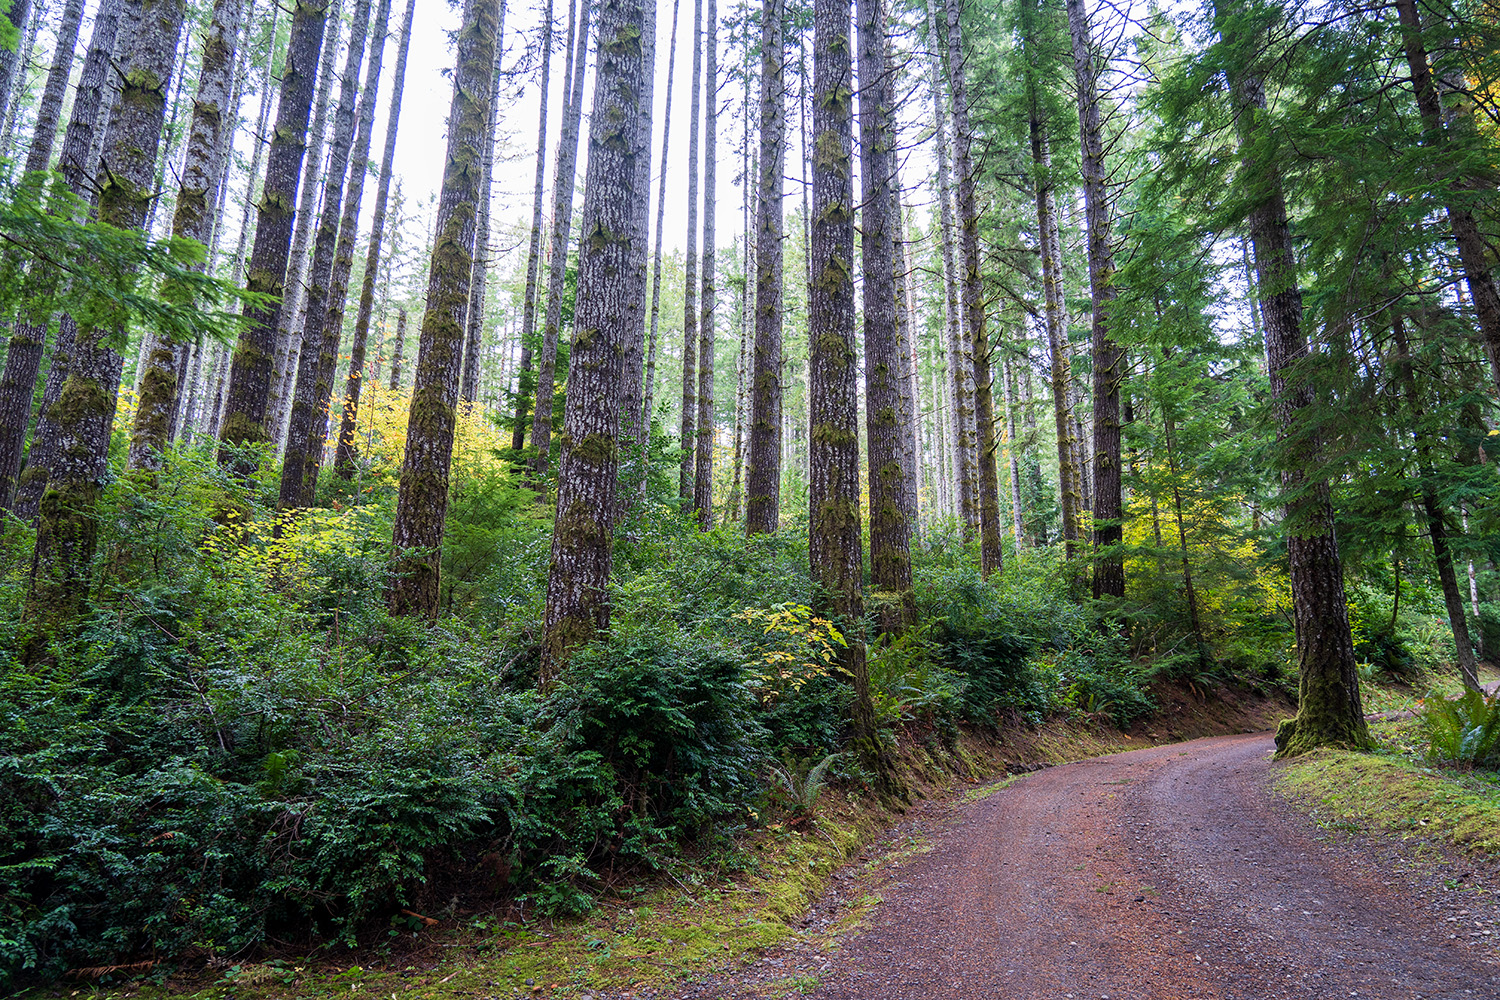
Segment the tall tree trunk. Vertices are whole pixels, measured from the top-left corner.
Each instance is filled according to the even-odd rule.
[[[783,268],[783,186],[785,135],[785,12],[783,0],[766,0],[762,14],[761,67],[759,122],[760,137],[756,241],[755,342],[747,484],[747,533],[775,533],[779,527],[780,469],[782,425],[782,340],[784,309]]]
[[[919,495],[921,467],[920,402],[919,393],[916,288],[907,250],[906,214],[897,160],[893,152],[890,179],[894,217],[891,232],[894,274],[898,365],[897,383],[900,400],[897,423],[900,430],[903,492],[901,497],[902,511],[909,525],[914,540],[920,536]],[[887,34],[884,55],[893,79],[886,89],[888,97],[895,92],[900,78]]]
[[[539,123],[536,150],[532,218],[526,278],[524,290],[521,335],[520,373],[516,393],[516,412],[512,438],[512,450],[518,452],[523,450],[526,428],[535,388],[532,362],[541,253],[549,89],[553,9],[552,0],[545,0],[541,26],[541,61],[539,73]],[[571,82],[564,79],[564,87]]]
[[[575,49],[569,63],[571,74],[568,102],[565,106],[557,155],[547,310],[545,316],[533,429],[533,442],[536,449],[532,467],[534,488],[543,496],[547,493],[556,379],[557,350],[561,327],[569,242],[571,236],[583,89],[589,46],[590,0],[576,0],[578,8]]]
[[[24,52],[26,47],[24,42],[31,18],[31,0],[11,0],[8,10],[2,16],[6,18],[17,33],[18,44],[14,50],[0,45],[0,109],[10,109],[16,90],[24,88]]]
[[[928,40],[930,51],[930,71],[938,170],[945,311],[949,379],[950,415],[956,432],[950,442],[954,450],[955,486],[959,502],[957,506],[966,537],[972,537],[980,523],[977,505],[974,413],[972,399],[972,365],[967,357],[964,315],[960,303],[954,215],[947,123],[949,112],[944,96],[943,56],[946,51],[945,36],[940,30],[937,12],[941,0],[927,0]]]
[[[892,188],[894,135],[890,118],[885,38],[886,10],[882,0],[858,0],[858,78],[862,192],[861,227],[868,481],[870,498],[871,585],[880,595],[881,632],[902,634],[915,618],[910,551],[911,524],[905,513],[905,488],[900,418],[900,372],[906,363],[898,343],[893,230],[896,202]]]
[[[620,397],[624,351],[637,313],[628,296],[634,283],[629,271],[639,254],[633,242],[642,235],[634,223],[637,199],[649,199],[648,190],[638,190],[637,155],[650,144],[640,141],[645,35],[655,27],[645,24],[641,0],[600,0],[599,47],[582,220],[585,237],[580,246],[578,300],[559,468],[557,512],[547,590],[541,684],[548,687],[557,677],[570,650],[609,625],[608,586],[612,563],[619,453]]]
[[[485,141],[476,233],[476,247],[474,268],[466,326],[466,340],[460,398],[472,407],[478,397],[485,316],[488,271],[491,265],[491,207],[493,196],[495,150],[501,91],[506,5],[501,1],[491,89],[491,101]]]
[[[388,36],[391,0],[380,0],[373,30],[374,46],[371,50],[360,100],[351,175],[345,189],[343,211],[329,289],[312,414],[313,421],[303,475],[304,505],[311,504],[324,457],[332,412],[332,396],[340,353],[340,345],[348,299],[348,289],[358,238],[358,227],[373,135],[374,120],[386,41]],[[503,42],[503,17],[505,9],[502,1],[500,37]]]
[[[329,159],[323,181],[322,204],[303,300],[307,311],[301,329],[301,348],[298,354],[295,385],[289,410],[280,489],[280,505],[282,509],[310,506],[317,481],[305,481],[309,451],[322,449],[322,441],[312,441],[313,413],[317,403],[317,384],[326,330],[328,292],[339,231],[344,186],[349,166],[356,119],[360,69],[368,36],[371,0],[356,0],[330,145]]]
[[[1000,521],[998,476],[996,468],[996,440],[985,304],[982,284],[976,194],[976,169],[972,157],[973,132],[970,126],[965,61],[960,20],[961,0],[947,0],[948,71],[953,104],[954,166],[957,176],[957,213],[960,226],[963,267],[962,297],[972,358],[977,476],[977,494],[982,573],[986,575],[1003,569]]]
[[[497,37],[498,0],[466,0],[462,26],[457,36],[457,63],[444,176],[438,207],[437,226],[397,506],[393,525],[394,567],[387,600],[392,615],[420,614],[432,618],[438,613],[441,557],[449,490],[449,481],[469,287],[473,269],[476,203],[481,170],[483,137],[487,128],[493,60]]]
[[[408,315],[404,308],[399,307],[395,345],[393,351],[389,387],[389,392],[396,393],[400,388],[402,373],[401,368],[402,364]]]
[[[307,136],[309,148],[303,163],[290,257],[285,284],[287,290],[278,310],[275,368],[271,384],[271,438],[280,450],[284,444],[302,341],[301,317],[305,309],[310,258],[319,206],[317,199],[325,173],[325,147],[332,124],[327,120],[342,35],[342,15],[344,0],[329,0],[328,26],[319,62],[319,80]]]
[[[1001,373],[1007,432],[1010,444],[1009,453],[1009,464],[1012,505],[1013,537],[1015,551],[1019,555],[1025,539],[1024,510],[1020,472],[1020,456],[1021,448],[1018,433],[1010,359],[1002,358]],[[1024,322],[1021,335],[1025,336]]]
[[[688,231],[686,239],[680,433],[679,443],[682,450],[679,473],[679,497],[690,501],[695,499],[698,356],[697,246],[698,230],[699,143],[702,88],[702,0],[694,0],[693,56],[689,130]]]
[[[404,24],[398,50],[391,100],[386,124],[385,143],[363,279],[351,350],[350,370],[347,382],[335,462],[336,473],[346,480],[353,477],[357,456],[356,431],[368,339],[387,217],[391,181],[402,106],[407,65],[416,0],[408,0]],[[393,373],[400,368],[397,360]]]
[[[705,19],[706,34],[704,42],[705,58],[703,196],[703,232],[698,359],[697,415],[693,501],[700,528],[708,529],[713,522],[713,461],[716,433],[714,392],[716,359],[715,355],[717,254],[715,230],[716,210],[716,152],[718,89],[717,58],[717,0],[707,0]]]
[[[1095,551],[1093,597],[1123,598],[1125,589],[1123,542],[1123,502],[1120,413],[1120,386],[1123,375],[1124,350],[1110,336],[1110,311],[1117,292],[1113,286],[1114,265],[1110,231],[1111,224],[1107,175],[1105,169],[1095,54],[1087,11],[1082,0],[1067,0],[1079,115],[1092,316],[1093,390],[1093,542]]]
[[[48,485],[42,501],[32,568],[31,608],[54,621],[72,616],[86,596],[97,539],[96,506],[108,471],[108,452],[124,358],[108,342],[123,331],[81,330],[74,345],[66,384],[50,415],[55,433]],[[99,195],[99,221],[121,230],[142,230],[155,189],[154,167],[164,125],[168,92],[186,7],[185,0],[143,0],[130,16],[136,17],[133,44],[123,63],[121,98],[111,115],[103,157]]]
[[[1423,510],[1427,521],[1445,605],[1453,635],[1460,674],[1465,686],[1472,690],[1482,690],[1477,674],[1476,659],[1467,622],[1463,599],[1458,583],[1445,515],[1435,487],[1430,448],[1419,434],[1417,448],[1418,466],[1421,477],[1421,497]],[[1396,368],[1411,415],[1419,421],[1425,414],[1417,388],[1409,344],[1405,332],[1404,317],[1397,311],[1392,320],[1393,343],[1396,350]]]
[[[625,451],[622,462],[621,497],[625,505],[616,513],[622,519],[628,516],[629,503],[637,493],[635,481],[645,475],[645,464],[636,462],[637,456],[644,454],[645,435],[649,435],[649,418],[643,418],[646,341],[646,294],[649,279],[651,148],[654,97],[656,0],[644,0],[643,18],[652,28],[642,40],[643,85],[639,95],[641,119],[635,135],[642,146],[636,151],[634,162],[638,175],[635,189],[641,194],[632,206],[633,224],[637,231],[633,243],[635,258],[631,266],[631,286],[628,296],[633,313],[631,335],[626,342],[622,376],[620,445]]]
[[[663,132],[656,225],[649,334],[643,392],[643,429],[639,458],[643,472],[639,485],[640,494],[645,496],[647,457],[651,432],[662,275],[662,255],[668,168],[667,164],[670,145],[671,104],[675,65],[676,37],[680,0],[674,0],[665,98],[663,108]]]
[[[1478,319],[1483,346],[1491,367],[1493,388],[1500,395],[1500,296],[1493,273],[1494,263],[1482,231],[1472,209],[1462,200],[1453,198],[1456,191],[1447,193],[1447,212]],[[1427,143],[1438,156],[1454,157],[1459,153],[1450,131],[1452,125],[1445,125],[1442,105],[1423,38],[1423,28],[1416,0],[1395,0],[1406,57]],[[1482,190],[1474,182],[1458,181],[1457,190]]]
[[[1305,429],[1317,403],[1314,388],[1299,371],[1309,351],[1302,324],[1303,306],[1278,163],[1257,159],[1266,117],[1266,101],[1260,71],[1237,44],[1232,31],[1222,39],[1228,58],[1226,67],[1242,157],[1240,189],[1254,194],[1248,220],[1256,263],[1278,437],[1286,450],[1280,461],[1283,493],[1290,498],[1286,508],[1287,545],[1300,666],[1299,709],[1296,719],[1283,721],[1276,738],[1278,756],[1295,755],[1327,744],[1360,748],[1370,743],[1362,708],[1328,482],[1318,470],[1321,447],[1318,435]]]
[[[287,262],[292,236],[294,206],[306,148],[308,122],[316,79],[316,67],[326,25],[329,0],[298,0],[293,15],[290,39],[252,249],[247,289],[271,297],[272,305],[249,305],[244,312],[249,322],[241,334],[231,365],[225,414],[220,431],[219,461],[245,477],[255,472],[260,460],[249,448],[272,442],[267,419],[277,335],[278,302],[286,290]]]
[[[83,0],[66,0],[59,26],[53,58],[43,89],[31,142],[24,168],[25,173],[44,171],[49,168],[63,108],[64,99],[73,63],[84,6]],[[111,13],[110,7],[117,11],[119,0],[107,0],[103,5],[106,17],[118,17],[117,13]]]
[[[226,148],[221,133],[225,126],[234,127],[224,114],[231,95],[243,0],[217,0],[203,47],[201,68],[188,139],[188,158],[182,173],[172,226],[173,235],[207,244],[210,234],[209,198],[216,192],[224,167]],[[179,401],[178,363],[186,346],[164,337],[155,337],[140,389],[127,460],[128,468],[159,471]]]
[[[896,790],[893,768],[880,748],[870,688],[863,627],[862,563],[853,261],[854,255],[850,5],[848,0],[816,0],[814,8],[813,178],[812,183],[812,276],[809,307],[810,435],[809,527],[810,567],[823,610],[847,639],[839,659],[853,685],[852,716],[854,747],[864,766],[877,775],[882,793]]]
[[[0,506],[24,518],[34,516],[46,481],[46,470],[32,456],[27,469],[32,483],[30,502],[21,504],[15,494],[20,484],[27,428],[30,424],[35,387],[41,370],[48,323],[47,316],[22,316],[15,324],[0,380]],[[111,108],[107,100],[112,58],[118,39],[122,7],[122,0],[106,0],[96,13],[90,45],[76,90],[58,167],[74,197],[86,199],[92,197],[97,161],[89,157],[97,134],[104,131]],[[60,357],[54,347],[54,365]],[[65,375],[65,364],[57,374]]]

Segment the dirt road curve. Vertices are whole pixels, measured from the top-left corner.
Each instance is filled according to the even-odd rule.
[[[1265,735],[1214,738],[1057,767],[1033,774],[964,810],[960,821],[935,834],[932,852],[903,866],[861,933],[848,937],[832,955],[798,963],[818,977],[814,996],[830,1000],[924,998],[1167,1000],[1171,998],[1500,998],[1500,971],[1491,942],[1470,918],[1496,915],[1474,892],[1450,893],[1449,912],[1475,904],[1450,922],[1413,891],[1414,881],[1369,851],[1331,847],[1317,836],[1318,829],[1268,792],[1270,739]]]

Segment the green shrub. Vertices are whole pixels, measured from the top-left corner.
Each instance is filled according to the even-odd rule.
[[[1419,718],[1429,743],[1429,754],[1436,759],[1486,767],[1500,766],[1500,699],[1485,696],[1471,689],[1453,699],[1434,696],[1425,699]]]

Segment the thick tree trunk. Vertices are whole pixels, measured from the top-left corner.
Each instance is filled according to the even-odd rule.
[[[868,484],[870,499],[871,586],[879,593],[881,632],[902,634],[915,618],[910,551],[911,525],[904,509],[905,490],[900,413],[900,372],[905,363],[898,341],[893,236],[895,200],[892,188],[894,138],[890,114],[885,44],[886,9],[882,0],[858,0],[858,78],[862,191],[861,228]]]
[[[654,25],[645,25],[641,0],[600,0],[599,47],[582,220],[585,237],[580,246],[578,302],[571,353],[571,368],[559,462],[557,513],[547,591],[541,683],[545,688],[555,681],[570,650],[609,625],[608,583],[611,574],[619,455],[620,397],[624,351],[637,312],[628,297],[633,284],[629,269],[639,254],[633,242],[641,235],[634,221],[637,199],[649,199],[648,190],[638,190],[637,155],[648,144],[640,140],[645,33],[654,33]]]
[[[28,502],[15,495],[20,484],[27,428],[30,424],[35,387],[41,370],[47,330],[48,316],[21,317],[15,324],[0,381],[0,506],[26,518],[35,515],[47,475],[45,466],[37,463],[34,449],[29,461],[26,479],[33,479]],[[103,132],[111,109],[108,98],[111,60],[117,46],[122,8],[121,0],[105,0],[96,14],[90,44],[76,90],[58,167],[73,195],[86,199],[92,197],[97,161],[89,157],[97,135]],[[57,365],[60,356],[55,346],[52,364]],[[58,371],[59,377],[66,373],[65,363]]]
[[[342,15],[344,0],[329,0],[328,25],[319,59],[318,85],[307,135],[308,151],[303,163],[290,257],[285,283],[286,291],[278,311],[275,367],[271,385],[271,413],[270,434],[279,451],[284,443],[301,346],[302,333],[300,319],[304,311],[312,245],[319,205],[317,199],[325,173],[325,147],[332,124],[327,119],[342,34]]]
[[[625,453],[622,457],[620,492],[624,505],[617,513],[622,519],[628,516],[629,502],[637,493],[635,482],[645,475],[645,465],[636,461],[644,452],[645,435],[649,435],[649,418],[643,418],[646,341],[646,295],[649,279],[651,148],[654,97],[656,0],[644,0],[643,21],[654,28],[642,39],[643,85],[639,95],[641,119],[636,135],[641,144],[634,161],[638,175],[635,190],[641,194],[633,205],[632,225],[637,229],[632,246],[636,256],[631,265],[631,285],[627,295],[632,307],[631,334],[626,342],[622,376],[620,444]]]
[[[44,85],[32,134],[32,140],[24,167],[26,173],[47,170],[51,163],[51,154],[54,149],[66,91],[73,63],[84,6],[83,0],[67,0],[60,21],[52,63]],[[119,0],[106,0],[102,5],[105,17],[118,18]],[[101,14],[96,11],[96,22]]]
[[[715,230],[716,210],[716,152],[718,89],[717,56],[717,0],[708,0],[705,18],[706,36],[704,42],[705,58],[703,196],[703,233],[698,358],[698,382],[693,502],[700,528],[708,529],[713,523],[713,461],[716,438],[715,404],[716,332],[715,310],[716,304],[717,251]]]
[[[747,482],[747,533],[775,533],[779,526],[782,432],[782,340],[784,309],[783,268],[783,185],[785,138],[785,12],[783,0],[766,0],[762,15],[761,66],[759,122],[760,139],[756,239],[755,340]]]
[[[553,9],[552,0],[545,0],[542,15],[540,48],[542,57],[539,72],[539,123],[536,150],[532,216],[526,278],[524,290],[521,335],[520,372],[516,393],[516,411],[512,437],[512,451],[522,451],[535,387],[532,361],[534,345],[536,311],[541,257],[548,109]]]
[[[353,477],[357,457],[356,431],[369,331],[373,312],[375,288],[379,267],[389,204],[390,186],[402,107],[406,72],[416,0],[408,0],[393,82],[393,90],[386,125],[385,144],[362,285],[351,350],[350,370],[347,382],[335,462],[336,473],[346,480]],[[393,371],[399,368],[399,360]]]
[[[975,168],[972,157],[973,132],[970,126],[965,61],[960,20],[961,0],[947,0],[948,71],[953,104],[954,166],[957,177],[957,213],[960,226],[963,261],[962,299],[972,360],[977,474],[976,478],[982,573],[986,575],[1003,570],[996,454],[996,439],[986,318],[979,247]]]
[[[568,101],[564,111],[557,154],[547,308],[545,315],[532,440],[536,450],[532,466],[534,488],[543,496],[547,493],[556,379],[557,350],[561,326],[569,243],[571,235],[584,78],[589,50],[590,0],[576,0],[578,7],[575,46],[568,65],[571,72]]]
[[[212,222],[208,204],[220,185],[227,149],[221,132],[234,124],[224,114],[231,99],[243,0],[217,0],[203,46],[201,68],[189,131],[187,161],[182,173],[172,226],[172,235],[208,244]],[[185,345],[156,336],[140,389],[127,460],[128,468],[159,471],[178,405],[181,386],[177,373]]]
[[[679,473],[679,497],[693,502],[695,493],[698,363],[698,253],[699,142],[702,88],[702,0],[694,0],[693,57],[689,129],[688,230],[686,239],[680,431],[679,445],[682,450]]]
[[[663,132],[654,253],[654,263],[645,377],[643,389],[642,420],[643,429],[639,458],[643,472],[639,485],[640,494],[644,496],[647,480],[645,474],[652,422],[662,274],[662,255],[667,182],[667,160],[670,147],[671,103],[675,66],[676,37],[680,0],[674,0],[665,98],[663,108]]]
[[[1321,447],[1317,434],[1305,428],[1317,403],[1314,389],[1299,370],[1310,352],[1302,325],[1303,306],[1278,164],[1256,159],[1266,115],[1266,101],[1260,72],[1228,36],[1224,41],[1235,122],[1242,149],[1241,190],[1257,194],[1249,210],[1249,229],[1255,255],[1278,437],[1286,450],[1281,457],[1282,490],[1289,499],[1286,511],[1287,545],[1300,666],[1300,703],[1297,718],[1283,722],[1276,736],[1278,756],[1296,755],[1321,746],[1365,747],[1371,742],[1363,715],[1328,482],[1317,471]]]
[[[1088,15],[1082,0],[1066,0],[1078,99],[1092,315],[1093,389],[1093,539],[1094,551],[1093,597],[1123,598],[1125,591],[1123,540],[1123,492],[1121,472],[1120,384],[1124,374],[1124,351],[1110,335],[1110,312],[1116,293],[1113,285],[1114,265],[1110,232],[1111,222],[1094,49]]]
[[[221,425],[219,461],[244,477],[252,474],[260,460],[249,448],[272,442],[267,419],[277,335],[277,304],[286,290],[288,252],[292,241],[293,212],[306,149],[307,129],[329,0],[298,0],[294,12],[276,119],[257,219],[248,277],[248,290],[272,297],[272,304],[246,306],[245,314],[250,322],[241,334],[231,365],[225,415]]]
[[[488,124],[489,92],[497,33],[497,0],[466,0],[462,25],[457,36],[457,59],[444,178],[438,206],[437,226],[393,534],[394,566],[387,602],[392,615],[419,614],[434,618],[438,612],[441,556],[449,491],[449,481],[469,287],[473,268],[476,203],[482,166],[483,137]]]
[[[1500,396],[1500,296],[1493,273],[1494,265],[1486,240],[1472,209],[1449,192],[1446,198],[1448,218],[1457,244],[1464,273],[1474,303],[1484,349],[1490,363],[1493,388]],[[1416,0],[1395,0],[1407,60],[1427,143],[1438,156],[1454,156],[1457,151],[1444,121],[1443,108],[1433,76],[1423,36],[1423,28]],[[1460,180],[1455,187],[1477,189],[1471,182]]]
[[[460,398],[472,407],[478,396],[484,335],[488,271],[492,262],[490,245],[496,135],[501,96],[502,66],[506,5],[501,1],[491,89],[491,102],[484,148],[483,169],[476,227],[476,251],[466,326],[466,340]]]
[[[68,379],[49,415],[55,436],[48,485],[42,500],[32,571],[31,605],[43,618],[55,621],[72,616],[86,596],[97,539],[96,505],[108,472],[108,454],[123,360],[109,342],[116,331],[92,330],[80,333],[73,347]],[[102,162],[98,220],[119,229],[141,230],[156,190],[154,170],[165,119],[167,97],[186,8],[185,0],[145,0],[129,14],[135,18],[133,44],[123,63],[121,98],[111,114]]]
[[[949,142],[947,123],[949,114],[942,67],[947,38],[939,27],[938,6],[943,0],[928,0],[927,7],[930,71],[938,170],[945,309],[945,330],[948,358],[950,414],[955,432],[950,442],[954,450],[954,482],[958,497],[957,509],[967,537],[973,537],[978,525],[972,371],[963,311],[960,303]]]
[[[326,330],[328,292],[339,232],[344,186],[348,171],[356,121],[360,69],[368,36],[371,0],[356,0],[330,145],[329,158],[323,179],[322,204],[303,296],[306,313],[300,332],[301,347],[297,356],[296,377],[288,415],[280,489],[280,509],[310,506],[317,481],[305,481],[309,452],[315,448],[321,453],[322,441],[312,441],[313,411],[317,404],[317,384]],[[293,330],[298,318],[291,316]]]
[[[840,662],[853,684],[852,716],[854,749],[867,769],[876,774],[882,792],[895,792],[898,779],[879,745],[864,643],[856,353],[854,331],[855,311],[853,278],[854,234],[850,9],[849,0],[816,0],[814,10],[813,160],[809,322],[810,420],[809,538],[811,575],[818,586],[818,602],[846,639]]]

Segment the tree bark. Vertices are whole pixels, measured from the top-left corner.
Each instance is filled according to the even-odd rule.
[[[389,392],[396,393],[400,388],[402,372],[401,368],[403,357],[406,329],[408,317],[407,312],[404,308],[399,308],[396,337],[396,341],[393,352],[389,386]]]
[[[852,716],[854,748],[864,766],[876,774],[882,793],[896,790],[894,771],[880,748],[871,694],[863,632],[862,563],[853,261],[854,254],[850,8],[848,0],[815,0],[814,12],[813,160],[809,322],[810,420],[809,534],[811,575],[818,587],[818,603],[846,639],[839,659],[853,686]]]
[[[531,229],[526,278],[524,290],[521,335],[520,372],[516,393],[516,412],[512,438],[512,451],[519,452],[523,449],[527,422],[535,388],[532,362],[542,238],[547,126],[553,10],[552,0],[545,0],[541,26],[541,61],[539,73],[539,117]]]
[[[172,226],[172,235],[207,244],[210,234],[209,198],[216,193],[224,168],[227,145],[221,140],[224,127],[234,128],[224,115],[231,98],[243,0],[217,0],[204,42],[200,74],[189,131],[187,161],[182,173]],[[127,459],[128,468],[159,472],[179,402],[178,366],[186,346],[159,336],[155,338],[141,385]]]
[[[300,319],[305,309],[310,258],[319,206],[317,198],[325,171],[324,150],[331,124],[327,121],[342,33],[342,15],[344,0],[329,0],[328,26],[319,60],[319,79],[308,134],[309,149],[303,163],[290,260],[287,271],[285,295],[278,311],[275,367],[271,387],[271,437],[280,451],[284,444],[301,347],[302,332]]]
[[[718,89],[717,56],[717,0],[707,0],[705,50],[703,198],[703,231],[698,358],[698,382],[693,502],[700,528],[707,529],[713,524],[713,462],[716,439],[715,403],[716,268],[717,254],[715,230],[716,210],[716,152]]]
[[[624,451],[619,487],[624,505],[618,512],[619,517],[626,518],[630,501],[638,493],[634,482],[645,475],[645,464],[635,460],[646,453],[643,446],[649,431],[649,418],[643,423],[644,385],[646,344],[646,293],[649,279],[651,148],[654,97],[656,0],[644,0],[643,20],[654,29],[642,38],[643,60],[643,84],[638,98],[641,104],[641,119],[636,135],[641,144],[634,161],[638,175],[635,188],[640,194],[633,205],[633,224],[638,232],[632,246],[636,256],[631,265],[632,283],[628,295],[634,315],[630,336],[626,342],[622,377],[620,445]]]
[[[478,396],[484,333],[488,271],[492,263],[490,241],[496,135],[499,113],[506,4],[501,0],[491,91],[491,102],[484,147],[483,168],[477,219],[475,261],[466,326],[466,340],[461,389],[461,400],[472,407]]]
[[[32,140],[24,167],[26,173],[47,170],[51,163],[51,154],[54,149],[66,91],[73,63],[84,6],[83,0],[67,0],[61,18],[52,62],[43,89],[38,109],[38,117],[33,129]],[[117,17],[118,0],[108,0],[102,5],[106,17]],[[96,22],[100,15],[96,11]]]
[[[30,602],[34,611],[55,622],[72,616],[86,597],[97,540],[96,505],[108,472],[108,452],[124,358],[109,343],[123,337],[124,330],[81,331],[73,346],[67,381],[49,415],[55,436],[48,485],[42,500],[32,570]],[[102,163],[98,220],[122,230],[142,230],[156,189],[154,171],[165,120],[167,98],[186,7],[185,0],[144,0],[127,14],[135,19],[132,48],[123,61],[121,97],[110,117]]]
[[[915,618],[910,549],[911,525],[904,510],[905,490],[900,413],[900,371],[904,363],[897,337],[895,270],[892,232],[895,200],[891,182],[893,170],[893,140],[885,56],[885,4],[879,0],[857,0],[862,209],[860,218],[862,247],[867,461],[870,502],[871,586],[880,593],[881,632],[893,634],[903,633]]]
[[[762,14],[761,67],[759,122],[760,135],[756,242],[755,342],[747,484],[747,534],[772,533],[778,530],[781,469],[784,287],[783,282],[783,186],[785,135],[785,75],[784,0],[766,0]]]
[[[1120,387],[1123,376],[1124,351],[1110,335],[1110,311],[1117,292],[1113,286],[1114,266],[1110,232],[1111,222],[1094,49],[1088,15],[1082,0],[1067,0],[1079,115],[1092,316],[1093,392],[1093,541],[1095,553],[1092,596],[1122,599],[1125,592],[1123,541],[1123,499],[1120,416]]]
[[[438,615],[440,571],[460,373],[465,335],[464,325],[474,258],[475,210],[482,170],[482,143],[488,122],[489,92],[497,33],[497,0],[466,0],[462,26],[457,36],[457,59],[444,178],[438,206],[437,226],[393,532],[394,562],[388,602],[391,615]]]
[[[947,0],[948,71],[953,104],[954,165],[957,175],[957,213],[960,226],[963,263],[962,297],[972,358],[977,479],[978,516],[980,531],[981,571],[985,576],[1003,569],[996,456],[995,423],[978,232],[975,168],[972,157],[973,134],[969,121],[966,64],[960,21],[961,0]]]
[[[357,456],[356,430],[369,332],[373,311],[376,280],[378,275],[388,210],[391,180],[405,86],[405,80],[416,0],[408,0],[393,82],[392,96],[386,124],[385,143],[364,273],[351,349],[350,370],[346,387],[335,464],[336,473],[346,480],[353,477]],[[400,368],[398,361],[393,371]]]
[[[649,199],[648,190],[637,190],[639,151],[649,145],[640,140],[645,34],[655,28],[645,23],[641,0],[600,0],[598,62],[589,143],[579,262],[579,283],[559,469],[557,513],[548,579],[543,654],[539,680],[544,688],[556,680],[570,651],[609,625],[608,583],[611,574],[619,455],[620,397],[624,351],[637,313],[629,299],[633,281],[629,270],[639,254],[634,242],[642,235],[635,221],[637,199]]]
[[[277,304],[286,291],[287,261],[292,238],[293,212],[306,149],[308,122],[316,79],[316,67],[326,25],[329,0],[299,0],[294,9],[288,53],[283,72],[276,119],[257,218],[247,289],[272,297],[274,304],[246,306],[245,315],[249,321],[239,340],[231,365],[225,414],[220,431],[219,461],[241,476],[249,476],[258,468],[260,458],[250,449],[273,441],[267,419],[277,335]]]
[[[1283,722],[1276,735],[1277,756],[1297,755],[1321,746],[1366,747],[1371,742],[1363,715],[1328,482],[1318,471],[1322,442],[1306,426],[1317,402],[1314,388],[1299,371],[1309,351],[1302,324],[1303,310],[1279,164],[1258,158],[1266,123],[1266,100],[1260,71],[1237,44],[1232,30],[1223,39],[1236,128],[1241,146],[1241,190],[1254,193],[1248,219],[1262,307],[1274,413],[1283,450],[1280,463],[1283,493],[1286,497],[1287,546],[1300,666],[1298,717]]]
[[[532,441],[536,450],[532,466],[534,488],[544,497],[548,488],[558,341],[560,333],[569,241],[571,236],[584,79],[589,49],[590,0],[577,0],[578,12],[575,47],[569,62],[570,82],[568,102],[565,106],[557,154],[547,310],[545,316]]]
[[[34,517],[46,480],[46,470],[32,454],[23,478],[22,466],[36,383],[41,372],[48,322],[47,316],[21,316],[15,324],[0,380],[0,506],[24,518]],[[96,135],[104,131],[111,108],[107,100],[111,62],[118,40],[122,6],[121,0],[106,0],[96,13],[90,45],[76,90],[58,166],[72,195],[86,200],[92,197],[97,161],[90,158]],[[33,480],[30,499],[24,503],[16,494],[24,477]],[[58,348],[54,347],[53,364],[59,360]],[[61,366],[57,375],[65,375],[66,365]]]
[[[24,73],[24,45],[19,41],[25,37],[31,13],[31,0],[11,0],[9,8],[2,16],[8,20],[18,35],[18,44],[14,50],[0,46],[0,109],[10,109],[18,77]]]
[[[688,229],[686,244],[683,334],[683,368],[681,394],[680,439],[679,497],[693,502],[696,489],[696,450],[698,359],[698,264],[699,144],[702,86],[702,0],[694,0],[693,59],[689,128]]]

